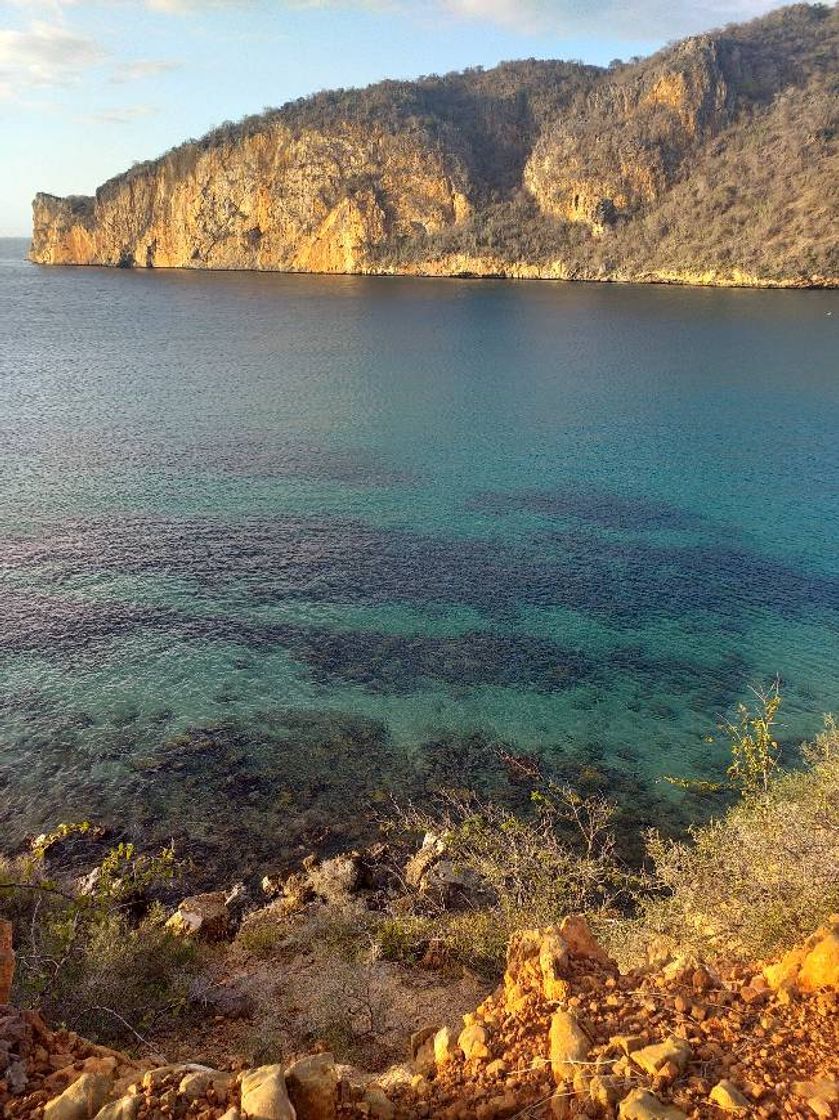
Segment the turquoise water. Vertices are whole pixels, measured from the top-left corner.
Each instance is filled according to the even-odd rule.
[[[29,830],[84,814],[119,825],[150,841],[174,835],[210,864],[242,865],[360,834],[392,793],[419,798],[452,783],[496,792],[514,781],[504,753],[532,753],[563,779],[604,784],[641,820],[656,819],[669,796],[661,774],[714,772],[722,756],[704,738],[751,684],[782,677],[784,744],[812,734],[839,697],[839,297],[829,292],[737,292],[639,287],[35,268],[23,262],[23,242],[0,242],[0,828],[13,844]]]

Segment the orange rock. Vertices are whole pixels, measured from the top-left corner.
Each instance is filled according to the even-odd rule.
[[[568,966],[568,943],[554,930],[550,930],[543,938],[539,953],[539,960],[542,977],[542,989],[544,997],[550,1001],[561,1001],[567,998],[570,993],[570,988],[564,977]]]
[[[837,928],[829,932],[805,957],[798,978],[799,987],[804,991],[810,992],[828,988],[839,990],[839,922]]]
[[[558,932],[554,926],[543,929],[534,929],[519,931],[511,936],[508,947],[506,969],[503,983],[507,1005],[511,1009],[517,1008],[528,994],[534,991],[541,993],[543,984],[543,974],[540,956],[543,942],[545,938]]]
[[[580,1026],[574,1015],[567,1011],[561,1010],[552,1015],[549,1033],[549,1057],[556,1084],[571,1080],[580,1063],[587,1059],[591,1048],[591,1041]]]
[[[776,991],[795,989],[806,992],[828,989],[839,990],[839,915],[835,915],[802,945],[792,950],[777,962],[764,968],[764,975],[770,987]]]
[[[595,961],[611,969],[616,969],[614,962],[597,942],[592,934],[585,918],[579,915],[572,915],[565,918],[559,928],[559,933],[566,943],[572,955],[583,959]]]

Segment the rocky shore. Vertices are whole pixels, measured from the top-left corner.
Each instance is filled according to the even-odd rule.
[[[647,866],[629,867],[616,856],[608,802],[554,788],[554,802],[534,793],[541,811],[527,818],[451,798],[437,828],[411,812],[364,850],[308,856],[260,878],[182,897],[190,872],[171,848],[146,853],[87,822],[61,825],[0,862],[0,1102],[4,1120],[570,1120],[717,1120],[728,1115],[774,1120],[839,1120],[839,931],[836,824],[839,801],[839,733],[829,716],[823,734],[801,748],[802,770],[776,773],[683,842],[647,836]],[[563,809],[577,828],[583,846],[563,839]]]
[[[8,1005],[12,960],[9,923],[3,923],[0,957],[0,1103],[8,1120],[352,1120],[499,1120],[517,1117],[618,1117],[622,1120],[678,1120],[732,1116],[830,1118],[839,1115],[839,919],[838,915],[799,948],[770,965],[721,972],[677,957],[622,974],[580,918],[569,917],[556,927],[521,932],[510,941],[505,976],[497,989],[459,1022],[432,1023],[413,1033],[404,1061],[374,1076],[340,1063],[327,1051],[287,1057],[254,1068],[235,1061],[222,1070],[197,1061],[166,1062],[158,1057],[137,1058],[90,1043],[69,1030],[51,1030],[36,1012],[21,1012]],[[207,900],[182,905],[178,922],[187,936],[218,936],[222,929],[210,919]],[[190,911],[198,921],[183,923]]]

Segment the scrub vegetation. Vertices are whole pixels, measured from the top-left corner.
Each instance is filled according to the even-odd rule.
[[[267,967],[316,954],[316,975],[338,977],[356,1011],[339,1023],[328,1018],[336,1001],[310,994],[306,1038],[329,1036],[362,1049],[372,1020],[393,997],[376,962],[397,962],[454,975],[463,967],[491,982],[501,974],[508,939],[516,930],[552,925],[570,913],[584,913],[602,944],[625,966],[673,953],[711,962],[751,962],[775,956],[801,940],[839,907],[839,733],[833,718],[785,769],[781,766],[774,726],[782,700],[775,686],[742,706],[719,729],[730,740],[731,762],[719,783],[681,783],[698,799],[724,791],[728,806],[675,840],[651,831],[643,836],[644,859],[631,861],[625,854],[638,849],[616,833],[615,807],[603,796],[585,796],[554,784],[533,792],[529,811],[511,810],[462,792],[445,792],[433,809],[404,808],[389,817],[382,855],[367,857],[377,883],[361,885],[354,856],[309,862],[287,878],[276,903],[247,913],[232,947],[234,957]],[[172,849],[145,856],[126,843],[108,848],[98,829],[86,823],[61,827],[0,867],[0,914],[14,922],[18,959],[15,999],[99,1040],[136,1045],[165,1024],[170,1032],[199,1014],[209,949],[175,936],[164,922],[181,873]],[[57,852],[66,866],[100,845],[96,866],[81,878],[51,872]],[[412,850],[398,841],[404,835],[425,839],[404,868],[392,854]]]

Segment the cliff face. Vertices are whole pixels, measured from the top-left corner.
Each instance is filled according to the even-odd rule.
[[[689,172],[690,157],[700,141],[716,134],[727,121],[732,100],[714,41],[709,38],[688,40],[668,56],[665,64],[640,72],[633,82],[603,82],[575,116],[556,122],[542,133],[524,170],[524,183],[543,211],[568,220],[586,223],[596,232],[602,233],[620,218],[626,218],[654,203],[683,171]]]
[[[75,263],[151,267],[197,267],[224,269],[273,269],[330,272],[358,271],[368,266],[372,251],[392,237],[409,234],[415,223],[432,233],[470,214],[466,170],[447,153],[432,151],[421,137],[366,133],[350,124],[330,132],[308,130],[297,135],[278,123],[257,133],[185,153],[104,185],[93,200],[58,199],[38,194],[34,206],[33,259],[46,263]]]
[[[575,64],[524,62],[411,83],[386,82],[366,90],[324,94],[215,131],[104,184],[93,198],[35,197],[31,258],[38,263],[335,272],[504,275],[774,285],[837,284],[839,249],[826,232],[838,214],[835,182],[839,104],[835,67],[839,27],[837,10],[800,5],[740,27],[686,41],[647,60],[604,70]]]

